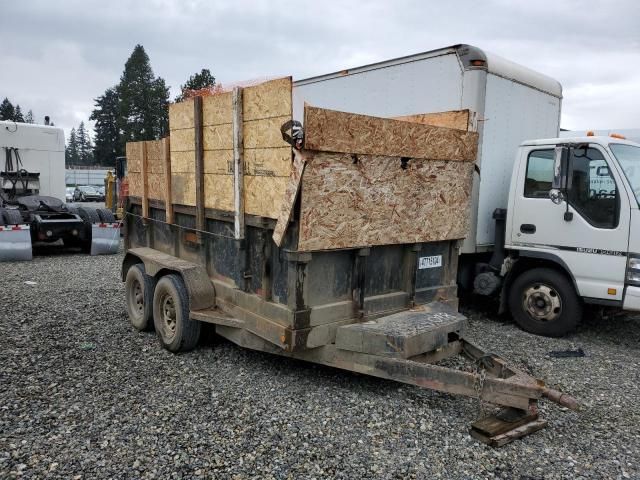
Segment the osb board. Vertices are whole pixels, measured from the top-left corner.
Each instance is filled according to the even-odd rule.
[[[246,175],[253,176],[282,177],[288,177],[292,170],[292,149],[289,145],[279,148],[257,149],[246,149],[244,153],[244,166]]]
[[[233,194],[233,176],[228,174],[218,175],[220,174],[208,174],[204,173],[204,193],[205,207],[210,208],[227,211],[234,211]]]
[[[149,173],[147,176],[148,194],[148,198],[152,199],[160,200],[165,201],[165,186],[164,173]]]
[[[286,116],[291,117],[292,113],[292,99],[291,95],[292,87],[292,81],[291,77],[283,78],[269,81],[253,86],[244,88],[243,93],[243,113],[244,121],[249,121],[274,117]]]
[[[169,120],[170,130],[185,129],[194,127],[194,101],[192,98],[178,103],[169,104]]]
[[[193,206],[196,204],[195,185],[193,174],[189,173],[176,173],[172,172],[171,178],[173,203],[177,204]]]
[[[226,124],[224,123],[232,124],[232,92],[227,92],[225,93],[203,97],[203,125],[205,126]]]
[[[141,197],[143,196],[142,179],[142,174],[139,172],[135,172],[127,171],[128,186],[128,194],[131,196],[136,196]]]
[[[172,173],[195,173],[195,150],[178,152],[172,151],[171,153],[171,169]]]
[[[282,199],[275,229],[272,238],[277,245],[281,246],[283,238],[291,218],[292,214],[298,194],[305,165],[307,160],[307,156],[300,151],[294,150],[294,161],[290,176],[286,186],[284,195]],[[311,157],[310,151],[308,157]]]
[[[141,172],[141,168],[142,166],[141,162],[142,158],[142,151],[140,142],[126,142],[127,172]]]
[[[334,152],[419,158],[434,160],[472,161],[476,160],[478,137],[477,133],[410,122],[342,112],[318,108],[305,105],[304,121],[305,141],[305,149]]]
[[[286,189],[288,181],[288,177],[275,177],[245,176],[245,212],[255,215],[271,218],[277,218]]]
[[[466,131],[470,129],[470,124],[469,109],[464,110],[448,111],[443,112],[428,113],[397,117],[393,118],[396,120],[406,121],[423,124],[448,128],[452,128]]]
[[[469,203],[472,181],[473,163],[437,160],[409,159],[405,169],[401,169],[401,158],[395,157],[360,155],[355,163],[351,155],[319,152],[306,165],[302,178],[300,224],[298,251],[309,251],[391,244],[429,242],[462,238],[466,236],[469,222]]]
[[[171,143],[170,141],[171,152],[193,151],[195,147],[195,129],[180,129],[178,130],[171,130],[170,135]]]
[[[232,123],[228,124],[205,126],[203,128],[203,146],[204,150],[219,150],[224,149],[233,150],[233,132]]]
[[[286,122],[292,118],[288,115],[244,122],[244,149],[261,148],[277,148],[290,147],[288,143],[283,140],[280,128]]]
[[[165,139],[154,141],[146,141],[147,171],[151,173],[164,174],[164,145]],[[158,198],[156,197],[150,197],[151,198]]]

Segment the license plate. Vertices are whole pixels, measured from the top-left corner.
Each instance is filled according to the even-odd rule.
[[[441,267],[442,265],[442,255],[436,255],[438,256],[419,257],[419,264],[418,268],[423,269]]]

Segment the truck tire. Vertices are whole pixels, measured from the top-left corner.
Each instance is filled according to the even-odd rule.
[[[101,221],[101,222],[106,223],[113,223],[117,222],[115,216],[112,211],[106,208],[99,208],[96,210]]]
[[[509,297],[509,305],[514,321],[524,330],[534,334],[552,337],[560,337],[574,330],[580,321],[582,316],[583,306],[571,282],[561,273],[555,270],[547,268],[536,268],[524,272],[515,279],[510,288]]]
[[[25,223],[23,218],[21,214],[18,210],[14,209],[3,209],[2,215],[4,219],[5,225],[17,225]]]
[[[161,344],[168,350],[175,353],[193,349],[198,343],[201,328],[200,323],[189,318],[189,300],[187,290],[181,277],[176,274],[170,274],[163,277],[158,281],[154,291],[153,302],[153,311],[154,325]]]
[[[85,224],[90,226],[92,224],[96,223],[100,223],[100,218],[98,214],[95,209],[88,207],[78,207],[77,211],[78,215],[82,218]]]
[[[155,279],[145,273],[145,269],[143,264],[139,263],[131,266],[127,272],[125,283],[125,290],[127,314],[132,325],[139,331],[151,330],[153,326],[153,296],[155,285]]]
[[[4,208],[0,208],[0,226],[4,226],[5,224],[4,217],[4,213],[5,209]]]

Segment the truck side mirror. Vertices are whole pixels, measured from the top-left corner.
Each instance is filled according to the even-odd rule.
[[[559,204],[565,199],[568,180],[568,166],[569,148],[566,146],[558,146],[555,148],[554,163],[554,173],[551,190],[549,192],[549,196],[553,203]]]

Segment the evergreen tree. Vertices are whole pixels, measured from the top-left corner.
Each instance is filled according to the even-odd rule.
[[[92,151],[91,140],[85,128],[84,122],[81,122],[78,127],[75,131],[75,141],[79,163],[83,165],[91,165],[92,161]]]
[[[95,162],[100,165],[109,166],[115,166],[115,157],[124,155],[124,151],[121,147],[119,140],[118,117],[119,119],[119,100],[116,87],[107,89],[103,95],[95,99],[95,109],[91,112],[90,120],[95,120],[94,137],[95,140],[94,155]]]
[[[79,159],[78,146],[77,140],[76,129],[72,128],[69,135],[69,139],[65,149],[65,158],[67,166],[75,166],[80,163]]]
[[[31,124],[35,124],[34,123],[33,113],[32,110],[29,110],[26,115],[25,118],[25,123]]]
[[[190,76],[186,83],[180,87],[182,92],[176,97],[175,101],[178,102],[182,101],[186,98],[185,93],[189,90],[198,90],[209,87],[214,87],[216,83],[215,78],[211,73],[209,69],[202,69],[200,73],[196,73]]]
[[[15,110],[14,112],[14,116],[13,120],[16,122],[20,123],[24,123],[25,121],[20,107],[19,104],[16,104]]]
[[[10,121],[14,120],[15,112],[14,107],[10,101],[5,97],[0,106],[0,120],[6,120]]]
[[[117,89],[119,100],[119,129],[122,133],[120,140],[120,147],[123,151],[125,143],[129,141],[151,140],[160,138],[168,132],[168,103],[169,91],[163,79],[154,77],[148,56],[141,45],[136,45],[131,55],[127,61]]]

